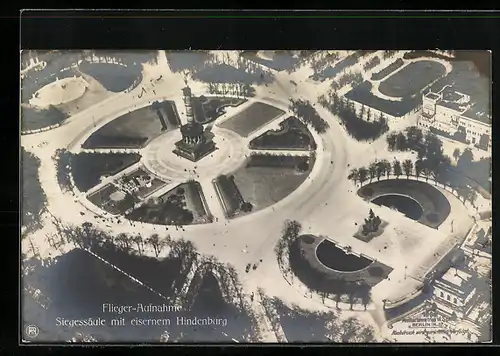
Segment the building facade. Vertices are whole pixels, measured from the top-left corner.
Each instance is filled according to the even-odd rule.
[[[487,150],[491,149],[491,118],[490,109],[473,101],[469,95],[455,91],[449,86],[445,86],[440,92],[428,92],[423,95],[421,113],[418,119],[418,127],[425,131],[430,131],[443,136]]]
[[[450,268],[444,275],[434,281],[434,299],[438,308],[439,309],[447,314],[452,315],[454,312],[458,318],[466,317],[470,312],[474,305],[476,294],[476,289],[471,282],[472,276],[468,273],[462,270],[454,268]]]

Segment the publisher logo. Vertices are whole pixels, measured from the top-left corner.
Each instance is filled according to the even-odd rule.
[[[37,326],[33,325],[28,325],[25,330],[26,337],[31,338],[36,338],[39,334],[39,329]]]

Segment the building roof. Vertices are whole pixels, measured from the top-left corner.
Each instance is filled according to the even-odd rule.
[[[425,96],[433,100],[437,100],[440,96],[438,94],[431,92],[430,92],[425,95]]]
[[[478,103],[474,105],[461,115],[465,117],[482,122],[486,124],[490,124],[491,126],[491,116],[489,113],[489,109]]]
[[[441,277],[442,280],[447,282],[460,288],[467,284],[471,277],[471,275],[466,272],[459,269],[451,268]]]
[[[465,297],[467,297],[475,288],[471,282],[472,276],[468,273],[462,270],[452,267],[448,269],[444,275],[436,281],[438,285],[443,285],[457,292]]]

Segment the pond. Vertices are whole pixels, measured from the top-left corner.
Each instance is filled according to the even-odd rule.
[[[423,210],[419,203],[412,198],[401,195],[390,194],[377,197],[372,202],[378,205],[383,205],[390,208],[398,211],[402,213],[407,217],[413,220],[419,220],[423,214]]]

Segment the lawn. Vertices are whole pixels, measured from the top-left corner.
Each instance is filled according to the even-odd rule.
[[[423,60],[421,61],[413,62],[404,67],[399,71],[380,83],[379,90],[382,94],[392,97],[410,97],[414,95],[418,95],[429,85],[446,74],[446,69],[443,64],[430,60]]]
[[[376,80],[376,81],[380,80],[384,78],[398,69],[404,65],[404,60],[400,58],[398,58],[398,59],[387,66],[378,72],[377,73],[373,73],[371,77],[371,80]]]
[[[112,92],[120,92],[125,90],[132,86],[132,85],[142,74],[142,66],[130,64],[129,66],[123,66],[118,64],[108,63],[91,63],[83,60],[79,65],[79,69],[84,73],[91,76],[104,86],[108,90]]]
[[[151,105],[128,113],[117,118],[100,128],[87,139],[82,146],[84,148],[141,148],[151,139],[162,133],[162,126],[156,111],[152,110]],[[168,130],[178,127],[178,115],[174,102],[168,101],[162,102],[163,108],[162,112],[170,124]]]
[[[43,209],[46,204],[46,196],[40,184],[38,172],[40,164],[40,162],[38,158],[21,147],[21,169],[22,203],[21,226],[28,228],[35,227],[40,223],[40,219]]]
[[[138,162],[142,157],[138,154],[114,153],[85,153],[81,153],[72,155],[70,161],[71,171],[76,187],[81,191],[85,192],[100,183],[102,177],[113,176],[126,168]]]
[[[118,188],[111,184],[108,184],[103,187],[97,191],[87,196],[88,200],[95,205],[108,212],[115,215],[119,214],[123,214],[134,206],[137,202],[136,198],[129,194],[125,194],[124,198],[118,201],[114,201],[109,197],[114,193],[119,192]]]
[[[269,130],[254,139],[249,143],[249,147],[253,149],[273,149],[282,150],[286,149],[309,150],[315,150],[316,145],[312,136],[306,126],[301,121],[294,117],[289,117],[280,124],[280,129],[276,131],[274,130]]]
[[[38,109],[26,107],[21,107],[21,130],[22,132],[41,129],[51,126],[61,124],[68,118],[68,115],[64,113],[60,110],[54,106],[50,106],[46,109]]]
[[[387,114],[396,117],[400,117],[405,115],[417,107],[421,103],[422,99],[420,95],[416,95],[415,97],[406,97],[399,101],[395,101],[385,100],[371,93],[372,85],[370,81],[366,81],[345,94],[345,98],[350,99]]]
[[[245,109],[229,119],[218,125],[222,128],[231,130],[244,137],[246,137],[251,133],[269,123],[276,118],[284,114],[284,111],[273,106],[261,102],[257,102],[252,104]]]
[[[299,172],[296,168],[297,162],[301,162],[309,160],[308,158],[284,157],[287,161],[290,159],[292,163],[284,165],[273,157],[273,165],[262,166],[259,162],[249,162],[250,166],[243,166],[233,173],[234,177],[234,181],[239,190],[244,201],[250,202],[253,206],[253,212],[270,206],[285,198],[301,185],[306,179],[311,171],[314,164],[314,159],[310,160],[306,171]]]

